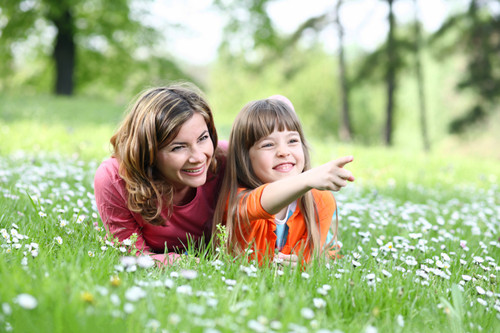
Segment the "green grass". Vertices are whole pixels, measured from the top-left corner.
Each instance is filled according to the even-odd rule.
[[[37,97],[26,98],[26,103],[12,97],[3,97],[0,112],[0,277],[0,331],[32,332],[323,332],[339,330],[343,332],[427,332],[500,332],[500,292],[498,275],[500,260],[500,190],[498,186],[500,170],[498,161],[447,155],[437,151],[429,155],[404,150],[341,145],[312,140],[315,164],[346,154],[353,154],[356,160],[350,167],[357,181],[336,195],[339,207],[343,259],[333,263],[314,262],[304,271],[278,267],[258,268],[245,261],[235,262],[226,256],[201,258],[199,264],[189,255],[180,264],[162,269],[125,266],[120,259],[124,256],[119,245],[107,243],[95,206],[92,186],[94,173],[100,160],[109,154],[106,145],[123,112],[123,107],[102,101],[72,100]],[[24,293],[36,298],[36,307],[29,309],[18,299]],[[68,109],[76,111],[73,117],[63,114]]]
[[[0,155],[8,155],[18,151],[32,151],[55,152],[68,156],[73,155],[85,160],[96,159],[101,159],[110,154],[109,139],[121,120],[126,108],[126,103],[113,103],[95,98],[74,97],[74,98],[46,96],[20,96],[0,95],[0,140],[2,144],[0,148]]]

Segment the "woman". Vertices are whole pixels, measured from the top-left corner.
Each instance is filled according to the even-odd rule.
[[[218,140],[211,109],[199,91],[193,85],[175,85],[173,86],[149,89],[140,95],[117,131],[110,140],[113,147],[113,155],[101,164],[96,173],[94,184],[97,207],[106,230],[120,241],[130,238],[133,234],[137,234],[136,248],[143,254],[148,254],[163,264],[172,263],[184,253],[189,243],[200,244],[210,237],[213,215],[225,167],[225,155],[218,145]]]

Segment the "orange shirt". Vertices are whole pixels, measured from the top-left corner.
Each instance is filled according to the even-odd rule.
[[[236,229],[237,239],[241,248],[246,249],[250,243],[250,247],[254,252],[250,258],[255,258],[255,253],[261,265],[264,259],[272,260],[273,256],[277,237],[274,231],[276,231],[275,216],[270,214],[265,211],[261,204],[261,199],[262,193],[267,184],[265,184],[249,192],[247,196],[246,207],[243,206],[243,198],[240,202],[239,213],[239,217],[241,221],[245,221],[247,214],[249,222],[249,227],[242,230],[242,234]],[[281,252],[285,254],[290,254],[303,255],[304,261],[308,262],[310,258],[310,245],[306,246],[307,234],[307,229],[302,212],[298,205],[296,210],[286,223],[289,229],[286,242]],[[322,247],[326,240],[336,208],[336,203],[331,191],[320,191],[313,189],[312,193],[317,207],[321,244]],[[245,189],[241,188],[240,192]]]

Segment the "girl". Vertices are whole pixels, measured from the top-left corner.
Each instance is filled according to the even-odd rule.
[[[96,172],[94,184],[97,208],[107,231],[120,241],[130,238],[133,234],[137,235],[136,247],[142,254],[150,254],[155,259],[164,264],[174,262],[186,249],[188,241],[203,242],[204,237],[210,237],[213,215],[225,167],[225,158],[218,147],[217,135],[210,107],[195,86],[184,84],[149,89],[141,94],[117,131],[111,139],[114,155],[102,163]]]
[[[240,112],[236,118],[230,134],[227,167],[214,221],[224,221],[228,232],[230,252],[240,254],[249,248],[253,250],[252,259],[256,256],[260,264],[267,260],[272,260],[275,249],[279,251],[277,258],[295,266],[301,257],[305,262],[324,252],[325,244],[330,229],[336,241],[337,225],[333,228],[331,223],[336,209],[335,199],[330,191],[338,191],[354,178],[351,173],[342,167],[353,160],[350,155],[311,169],[309,153],[300,122],[290,102],[282,96],[274,96],[271,98],[250,102]]]

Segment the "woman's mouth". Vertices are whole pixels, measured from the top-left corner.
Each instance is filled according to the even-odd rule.
[[[203,173],[205,169],[205,165],[202,166],[198,168],[183,169],[181,170],[182,172],[187,174],[191,176],[195,176]]]

